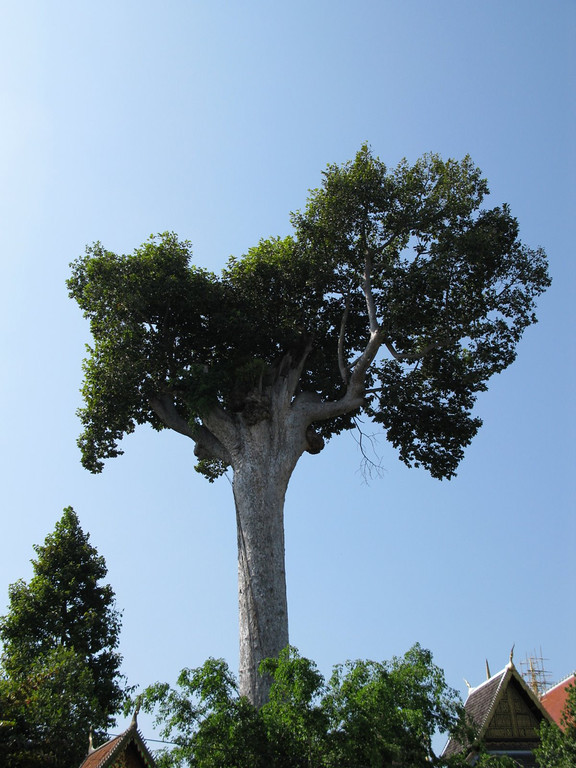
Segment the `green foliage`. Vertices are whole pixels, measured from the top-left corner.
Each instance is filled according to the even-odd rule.
[[[324,680],[313,662],[300,656],[295,649],[288,647],[282,651],[277,659],[266,659],[260,666],[260,673],[271,676],[272,684],[268,703],[262,707],[259,714],[263,723],[270,755],[270,764],[276,766],[309,766],[322,765],[329,749],[328,740],[330,721],[322,702],[326,690]]]
[[[89,726],[94,722],[94,713],[98,713],[100,706],[95,696],[95,686],[91,672],[83,658],[72,649],[58,646],[33,661],[28,670],[17,675],[3,675],[0,679],[0,752],[4,768],[77,768],[87,751]]]
[[[331,290],[339,297],[334,325],[343,312],[342,297],[351,296],[359,326],[350,329],[347,339],[350,350],[358,350],[366,337],[369,319],[363,292],[368,264],[376,318],[390,357],[375,365],[367,388],[375,387],[365,410],[378,423],[382,424],[405,464],[426,467],[435,478],[451,477],[481,422],[470,414],[478,392],[485,390],[487,380],[514,361],[516,345],[525,327],[534,321],[534,298],[549,285],[544,252],[527,249],[518,239],[518,227],[507,206],[486,211],[478,210],[489,188],[468,157],[459,162],[428,154],[411,166],[404,161],[392,173],[364,146],[351,164],[328,167],[323,187],[312,193],[306,212],[295,217],[299,240],[331,262],[334,276]]]
[[[9,611],[0,620],[0,639],[3,645],[1,661],[1,683],[2,719],[12,725],[0,727],[0,737],[19,748],[11,757],[14,765],[78,765],[85,754],[90,725],[103,734],[114,721],[113,715],[119,711],[125,695],[119,670],[121,658],[116,649],[119,641],[120,618],[114,606],[114,594],[110,586],[100,584],[107,572],[104,559],[89,542],[89,536],[82,531],[76,514],[70,506],[42,545],[33,546],[37,557],[32,562],[34,575],[28,584],[21,580],[9,586]]]
[[[518,768],[519,762],[510,756],[502,755],[497,755],[485,753],[482,753],[474,764],[476,768]]]
[[[142,708],[149,712],[156,710],[156,725],[160,727],[161,736],[173,742],[174,746],[161,752],[156,758],[159,768],[180,767],[196,765],[212,768],[227,766],[265,768],[265,732],[256,710],[246,699],[237,697],[237,683],[223,660],[208,659],[202,667],[193,670],[183,669],[177,680],[178,690],[171,689],[167,684],[157,683],[147,688],[140,698]]]
[[[86,407],[80,414],[85,430],[80,442],[86,466],[94,472],[102,468],[101,456],[118,456],[117,443],[125,433],[132,432],[136,424],[150,422],[157,430],[163,427],[149,407],[149,397],[169,389],[178,398],[189,419],[195,421],[195,410],[213,401],[211,388],[201,373],[210,362],[214,345],[219,337],[218,313],[223,300],[221,287],[213,275],[189,266],[190,246],[188,242],[179,242],[174,235],[164,235],[158,243],[153,237],[130,257],[123,257],[104,250],[99,243],[87,249],[85,257],[76,261],[68,287],[90,320],[94,344],[85,363],[85,382],[83,390]],[[185,406],[188,401],[194,404],[192,408]]]
[[[447,687],[441,670],[434,665],[430,653],[416,644],[404,657],[385,662],[355,661],[336,668],[327,683],[312,661],[299,656],[295,648],[286,648],[277,659],[269,659],[262,663],[261,673],[273,677],[269,702],[258,711],[245,699],[238,696],[235,682],[224,662],[211,659],[200,669],[183,671],[178,680],[179,691],[158,683],[145,690],[142,701],[144,709],[156,712],[156,723],[161,726],[163,737],[177,744],[165,750],[158,760],[161,768],[220,768],[229,767],[308,768],[315,765],[330,768],[384,767],[401,765],[405,768],[422,768],[445,764],[432,753],[431,740],[436,730],[453,733],[463,725],[463,708],[456,692]],[[457,757],[449,765],[459,765]]]
[[[220,277],[192,266],[190,244],[169,233],[151,238],[130,256],[115,255],[97,243],[73,264],[68,289],[90,321],[94,344],[85,363],[84,407],[80,412],[84,430],[79,442],[87,469],[101,471],[104,459],[121,454],[117,443],[138,424],[149,423],[157,430],[166,427],[150,404],[154,398],[167,398],[193,432],[216,407],[241,414],[253,392],[263,393],[277,381],[283,361],[305,360],[298,390],[317,394],[325,402],[336,402],[343,396],[355,361],[376,332],[381,351],[365,376],[365,413],[383,426],[405,464],[426,467],[435,478],[451,477],[481,422],[471,414],[477,394],[486,388],[488,379],[512,363],[522,331],[534,321],[534,299],[549,285],[544,252],[525,247],[518,238],[518,226],[506,205],[487,210],[481,208],[488,186],[470,159],[444,161],[436,155],[426,155],[412,165],[405,161],[391,171],[363,145],[353,161],[326,169],[322,186],[311,192],[305,211],[293,214],[294,235],[262,241],[240,259],[231,259]],[[345,409],[313,426],[326,439],[354,426],[354,414]],[[221,456],[202,456],[199,469],[211,479],[221,474]]]
[[[361,765],[380,766],[401,764],[405,768],[410,768],[432,764],[436,759],[432,750],[431,739],[436,731],[452,733],[460,726],[463,716],[463,709],[457,693],[446,686],[443,672],[433,664],[430,652],[416,645],[402,658],[395,658],[390,662],[354,662],[335,669],[330,683],[326,705],[335,728],[336,757],[333,764],[352,767]]]
[[[556,725],[543,722],[541,726],[541,747],[535,752],[540,768],[573,768],[576,764],[576,685],[569,684],[566,701],[561,720],[561,729]]]

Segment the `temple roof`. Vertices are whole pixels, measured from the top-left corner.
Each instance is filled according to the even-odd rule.
[[[484,743],[486,747],[501,750],[531,750],[538,742],[538,730],[540,722],[544,719],[551,721],[550,716],[511,661],[505,668],[478,686],[470,689],[465,706],[466,712],[477,728],[477,740]],[[450,739],[443,754],[448,756],[470,748],[454,739]]]
[[[156,768],[156,764],[137,728],[136,716],[134,717],[128,729],[123,733],[95,749],[91,749],[88,755],[79,768],[112,768],[119,759],[128,751],[135,753],[137,760],[143,768]]]

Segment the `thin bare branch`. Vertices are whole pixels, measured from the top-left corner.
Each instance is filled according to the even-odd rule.
[[[353,434],[362,455],[362,474],[366,483],[374,476],[379,477],[383,476],[384,470],[381,459],[378,455],[375,447],[376,439],[375,435],[369,435],[363,431],[360,420],[354,417],[354,422],[359,436]],[[374,455],[376,459],[372,459],[369,455],[365,444],[367,441],[370,446],[370,450]]]

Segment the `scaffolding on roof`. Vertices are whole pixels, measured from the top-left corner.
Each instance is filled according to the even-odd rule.
[[[540,698],[551,685],[551,673],[546,670],[544,665],[547,660],[543,656],[541,647],[539,654],[535,651],[530,655],[527,655],[525,661],[520,662],[522,675],[535,694]]]

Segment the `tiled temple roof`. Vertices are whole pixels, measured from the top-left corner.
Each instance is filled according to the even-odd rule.
[[[505,668],[475,688],[470,688],[465,707],[466,712],[477,728],[477,740],[484,741],[493,719],[508,687],[512,686],[525,704],[525,709],[533,713],[532,717],[539,721],[543,719],[552,720],[536,696],[517,670],[511,661]],[[529,748],[530,737],[523,736],[518,738],[518,743],[514,744],[513,740],[505,740],[492,746],[501,749],[518,747],[518,749]],[[463,745],[455,739],[450,739],[443,753],[446,757],[471,748],[471,745]]]
[[[79,768],[112,768],[126,750],[132,747],[135,749],[139,759],[143,768],[156,768],[156,763],[147,748],[142,737],[137,728],[137,721],[135,715],[131,724],[127,730],[122,734],[112,739],[99,747],[91,750]]]

